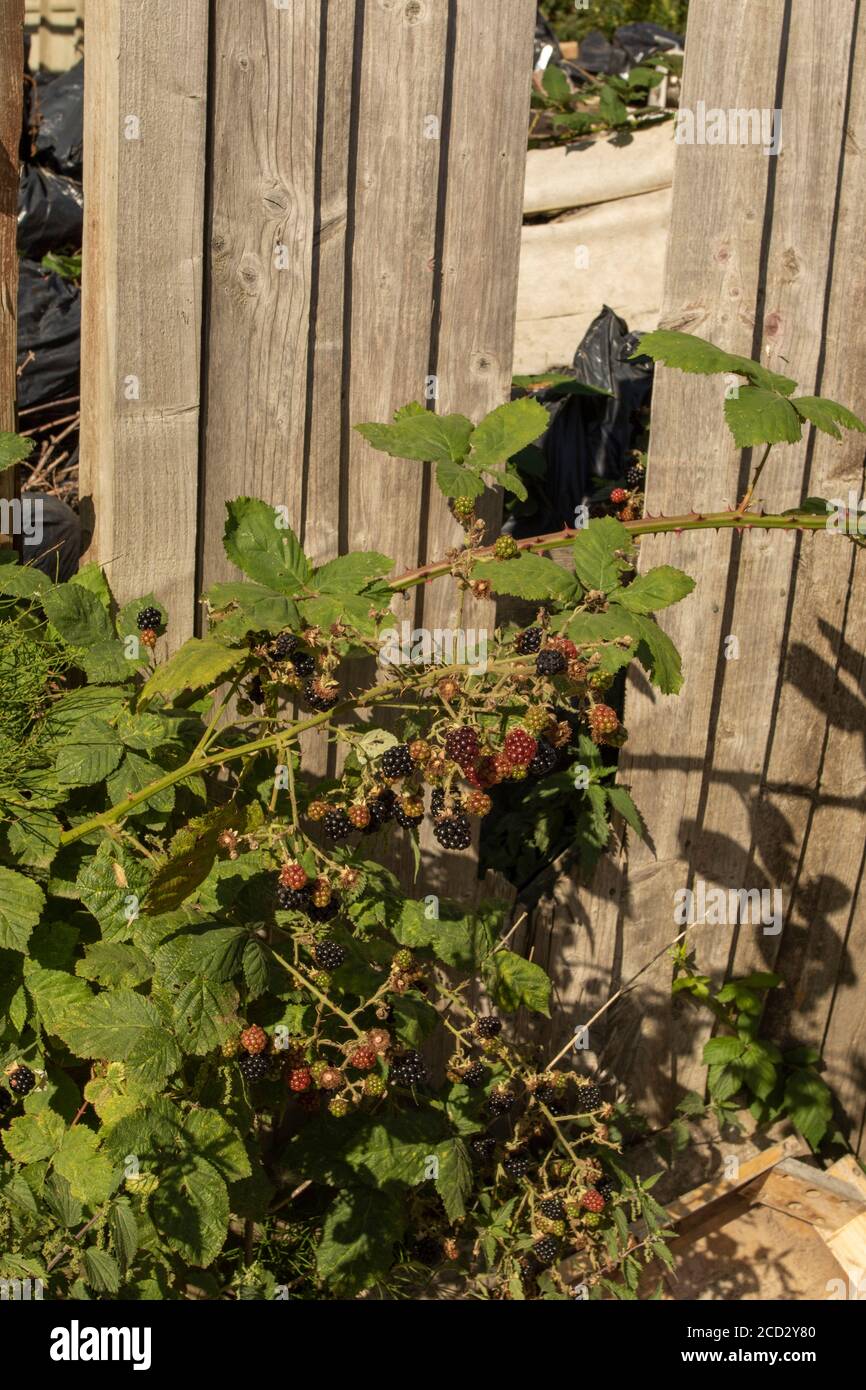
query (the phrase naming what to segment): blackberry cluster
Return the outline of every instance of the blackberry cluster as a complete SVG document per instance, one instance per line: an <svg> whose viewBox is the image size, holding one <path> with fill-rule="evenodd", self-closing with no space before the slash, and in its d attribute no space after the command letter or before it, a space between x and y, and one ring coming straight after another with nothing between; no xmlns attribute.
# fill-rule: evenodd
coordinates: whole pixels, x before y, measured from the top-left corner
<svg viewBox="0 0 866 1390"><path fill-rule="evenodd" d="M292 655L291 659L291 663L297 675L303 679L312 676L316 668L315 658L309 653L301 651Z"/></svg>
<svg viewBox="0 0 866 1390"><path fill-rule="evenodd" d="M401 804L398 802L394 809L394 818L398 824L403 828L409 830L417 828L422 822L424 818L423 813L415 815L411 815L406 812Z"/></svg>
<svg viewBox="0 0 866 1390"><path fill-rule="evenodd" d="M462 1080L467 1087L474 1088L483 1085L488 1075L488 1071L481 1062L475 1062L463 1073Z"/></svg>
<svg viewBox="0 0 866 1390"><path fill-rule="evenodd" d="M485 1160L491 1156L495 1149L496 1145L496 1141L494 1137L487 1135L483 1135L472 1139L470 1142L470 1146L474 1154L481 1160Z"/></svg>
<svg viewBox="0 0 866 1390"><path fill-rule="evenodd" d="M391 1062L389 1079L395 1084L407 1087L422 1085L426 1082L427 1076L426 1068L420 1055L417 1051L408 1051L395 1057Z"/></svg>
<svg viewBox="0 0 866 1390"><path fill-rule="evenodd" d="M536 661L536 670L539 675L547 677L552 677L565 671L567 667L567 658L563 653L555 649L548 648L539 652Z"/></svg>
<svg viewBox="0 0 866 1390"><path fill-rule="evenodd" d="M344 810L338 808L328 812L323 819L323 828L326 835L333 841L337 842L347 839L352 830L352 824Z"/></svg>
<svg viewBox="0 0 866 1390"><path fill-rule="evenodd" d="M238 1066L242 1075L247 1082L254 1082L265 1079L270 1072L271 1060L267 1054L263 1053L256 1054L242 1054L238 1060Z"/></svg>
<svg viewBox="0 0 866 1390"><path fill-rule="evenodd" d="M520 1179L528 1174L532 1166L532 1160L529 1152L524 1149L514 1151L505 1158L503 1165L505 1172L514 1179Z"/></svg>
<svg viewBox="0 0 866 1390"><path fill-rule="evenodd" d="M374 833L387 823L394 819L397 802L394 792L389 788L385 788L368 803L370 814L370 821L363 829L363 834L368 835Z"/></svg>
<svg viewBox="0 0 866 1390"><path fill-rule="evenodd" d="M615 1192L615 1185L612 1179L608 1177L605 1177L596 1183L596 1189L606 1203L608 1202Z"/></svg>
<svg viewBox="0 0 866 1390"><path fill-rule="evenodd" d="M542 1083L535 1088L534 1094L537 1100L543 1104L548 1106L557 1100L558 1093L555 1087L549 1083Z"/></svg>
<svg viewBox="0 0 866 1390"><path fill-rule="evenodd" d="M339 690L336 683L323 683L316 679L311 679L305 684L303 693L306 701L313 709L320 713L325 713L331 709L337 704L339 697Z"/></svg>
<svg viewBox="0 0 866 1390"><path fill-rule="evenodd" d="M477 757L480 749L480 742L478 733L473 727L463 726L449 731L445 739L444 750L447 757L462 767L471 766Z"/></svg>
<svg viewBox="0 0 866 1390"><path fill-rule="evenodd" d="M515 640L515 650L521 654L532 654L538 652L543 640L543 632L541 628L532 627L518 634Z"/></svg>
<svg viewBox="0 0 866 1390"><path fill-rule="evenodd" d="M582 1114L597 1110L602 1104L602 1096L598 1086L590 1082L578 1085L576 1101L576 1113Z"/></svg>
<svg viewBox="0 0 866 1390"><path fill-rule="evenodd" d="M138 629L142 631L148 629L156 629L161 625L162 617L159 609L152 606L147 606L138 613L136 621Z"/></svg>
<svg viewBox="0 0 866 1390"><path fill-rule="evenodd" d="M305 886L299 889L294 889L278 882L276 890L276 899L278 908L282 910L298 910L305 911L309 909L311 892L309 886Z"/></svg>
<svg viewBox="0 0 866 1390"><path fill-rule="evenodd" d="M36 1077L31 1069L23 1065L18 1065L8 1076L8 1085L15 1095L24 1097L32 1091L36 1083Z"/></svg>
<svg viewBox="0 0 866 1390"><path fill-rule="evenodd" d="M537 1264L543 1268L547 1268L556 1260L559 1248L558 1241L552 1236L546 1236L535 1242L532 1248L532 1253Z"/></svg>
<svg viewBox="0 0 866 1390"><path fill-rule="evenodd" d="M536 752L529 766L529 773L538 778L546 776L555 770L559 761L559 752L546 739L539 739Z"/></svg>
<svg viewBox="0 0 866 1390"><path fill-rule="evenodd" d="M340 967L346 959L346 953L344 949L337 941L325 940L316 944L314 951L314 957L317 965L322 969L332 971Z"/></svg>
<svg viewBox="0 0 866 1390"><path fill-rule="evenodd" d="M557 1197L543 1199L539 1204L539 1210L544 1217L550 1220L564 1220L566 1216L566 1211L561 1199Z"/></svg>
<svg viewBox="0 0 866 1390"><path fill-rule="evenodd" d="M404 743L392 747L386 750L381 759L381 766L382 772L388 779L396 779L410 776L416 769L408 745Z"/></svg>
<svg viewBox="0 0 866 1390"><path fill-rule="evenodd" d="M470 847L472 836L469 818L463 813L440 817L434 824L434 835L437 841L445 850L462 850Z"/></svg>
<svg viewBox="0 0 866 1390"><path fill-rule="evenodd" d="M492 1039L498 1037L502 1030L502 1023L500 1019L492 1015L488 1015L477 1019L474 1026L474 1030L477 1036L487 1039Z"/></svg>
<svg viewBox="0 0 866 1390"><path fill-rule="evenodd" d="M288 632L281 634L275 639L272 650L274 658L279 661L287 661L293 656L297 649L298 645L298 638L293 634Z"/></svg>

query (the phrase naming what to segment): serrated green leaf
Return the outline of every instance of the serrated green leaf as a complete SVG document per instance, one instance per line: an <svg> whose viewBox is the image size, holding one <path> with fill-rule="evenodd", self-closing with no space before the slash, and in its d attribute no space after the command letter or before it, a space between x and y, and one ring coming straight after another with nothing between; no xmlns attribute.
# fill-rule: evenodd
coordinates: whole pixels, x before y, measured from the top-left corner
<svg viewBox="0 0 866 1390"><path fill-rule="evenodd" d="M95 856L82 865L75 883L77 896L99 923L106 940L129 940L133 933L133 923L148 882L148 873L138 861L125 851L107 842L103 842Z"/></svg>
<svg viewBox="0 0 866 1390"><path fill-rule="evenodd" d="M42 603L47 617L64 641L74 646L85 648L93 644L114 641L113 627L107 612L97 596L81 586L67 584L57 586L43 596Z"/></svg>
<svg viewBox="0 0 866 1390"><path fill-rule="evenodd" d="M579 646L599 644L596 649L599 660L597 669L611 675L629 664L635 654L640 639L634 619L622 606L616 605L609 608L606 612L592 613L580 613L568 621L564 633Z"/></svg>
<svg viewBox="0 0 866 1390"><path fill-rule="evenodd" d="M611 599L632 612L651 614L683 599L695 588L695 582L691 577L677 569L667 565L654 568L638 576L629 584L612 592Z"/></svg>
<svg viewBox="0 0 866 1390"><path fill-rule="evenodd" d="M542 85L547 96L554 102L561 105L568 104L572 99L574 95L565 73L555 63L550 63L545 69L542 76Z"/></svg>
<svg viewBox="0 0 866 1390"><path fill-rule="evenodd" d="M617 785L611 785L604 788L608 800L614 811L618 813L641 839L645 838L646 828L638 810L629 792L624 787Z"/></svg>
<svg viewBox="0 0 866 1390"><path fill-rule="evenodd" d="M122 1272L127 1272L132 1264L138 1249L139 1241L138 1223L128 1199L120 1198L112 1204L109 1221L112 1240Z"/></svg>
<svg viewBox="0 0 866 1390"><path fill-rule="evenodd" d="M62 1142L66 1127L61 1117L50 1110L44 1110L36 1114L17 1115L2 1134L4 1146L12 1159L24 1165L51 1158Z"/></svg>
<svg viewBox="0 0 866 1390"><path fill-rule="evenodd" d="M438 1173L436 1179L436 1188L442 1200L448 1219L453 1222L462 1220L465 1214L465 1202L473 1187L473 1174L472 1165L465 1145L460 1138L451 1138L438 1145L433 1154L438 1159Z"/></svg>
<svg viewBox="0 0 866 1390"><path fill-rule="evenodd" d="M237 1035L238 1027L237 1014L238 992L230 983L218 983L201 978L194 978L183 985L176 998L174 1008L177 1031L184 1050L195 1055L205 1055Z"/></svg>
<svg viewBox="0 0 866 1390"><path fill-rule="evenodd" d="M228 558L253 580L281 594L294 595L308 583L312 574L312 567L291 528L283 524L282 515L276 509L257 499L241 497L226 503L227 517L223 544Z"/></svg>
<svg viewBox="0 0 866 1390"><path fill-rule="evenodd" d="M738 394L726 398L724 405L725 418L738 447L746 448L762 444L797 443L801 436L801 420L790 401L777 393L760 387L750 385L739 388Z"/></svg>
<svg viewBox="0 0 866 1390"><path fill-rule="evenodd" d="M627 122L629 118L629 113L627 107L610 84L606 82L601 91L599 102L599 114L609 125L615 128Z"/></svg>
<svg viewBox="0 0 866 1390"><path fill-rule="evenodd" d="M72 1013L85 1012L95 997L86 983L65 971L30 966L25 977L25 983L46 1033L59 1036L67 1018Z"/></svg>
<svg viewBox="0 0 866 1390"><path fill-rule="evenodd" d="M109 988L123 986L133 987L147 981L153 973L153 965L143 951L134 945L110 941L100 941L89 944L85 949L85 956L75 962L75 974L87 980L94 981Z"/></svg>
<svg viewBox="0 0 866 1390"><path fill-rule="evenodd" d="M250 1161L240 1134L214 1109L198 1109L190 1112L184 1123L184 1135L192 1148L200 1158L205 1160L229 1183L249 1177L252 1171Z"/></svg>
<svg viewBox="0 0 866 1390"><path fill-rule="evenodd" d="M17 862L32 868L46 869L51 865L59 849L60 843L61 825L53 812L38 807L22 806L17 809L18 819L8 826L7 837L10 853Z"/></svg>
<svg viewBox="0 0 866 1390"><path fill-rule="evenodd" d="M56 754L55 769L58 781L61 785L69 787L96 785L109 776L117 766L123 753L123 745L115 730L102 720L92 715L81 720L71 736L71 741L60 745Z"/></svg>
<svg viewBox="0 0 866 1390"><path fill-rule="evenodd" d="M390 573L395 563L387 556L374 552L353 552L334 559L317 570L309 583L319 594L360 594L363 589L374 580Z"/></svg>
<svg viewBox="0 0 866 1390"><path fill-rule="evenodd" d="M396 1196L364 1187L340 1194L328 1209L316 1253L317 1270L320 1278L337 1291L348 1297L372 1286L387 1275L394 1260L394 1247L403 1235L406 1222L406 1207Z"/></svg>
<svg viewBox="0 0 866 1390"><path fill-rule="evenodd" d="M203 639L191 638L164 664L157 667L141 691L142 702L160 694L170 699L182 692L188 691L209 690L240 668L248 655L246 651L234 651L211 637Z"/></svg>
<svg viewBox="0 0 866 1390"><path fill-rule="evenodd" d="M436 466L436 482L440 492L447 498L469 498L474 500L485 492L485 484L478 474L458 463L447 460L440 460Z"/></svg>
<svg viewBox="0 0 866 1390"><path fill-rule="evenodd" d="M439 1021L439 1016L436 1010L424 1000L404 995L395 998L393 1002L393 1023L394 1031L401 1041L417 1049L435 1029Z"/></svg>
<svg viewBox="0 0 866 1390"><path fill-rule="evenodd" d="M745 1054L746 1046L740 1038L726 1036L720 1036L709 1039L705 1044L703 1050L703 1060L705 1064L723 1063L739 1059Z"/></svg>
<svg viewBox="0 0 866 1390"><path fill-rule="evenodd" d="M160 1172L159 1183L150 1200L150 1212L154 1225L172 1249L196 1266L207 1267L218 1255L226 1240L230 1213L227 1187L223 1179L211 1164L195 1156L184 1161L183 1167L165 1169Z"/></svg>
<svg viewBox="0 0 866 1390"><path fill-rule="evenodd" d="M565 602L576 594L576 587L572 576L563 568L550 559L524 550L520 555L508 560L478 560L473 566L472 579L488 581L494 593L508 595L534 601L553 599Z"/></svg>
<svg viewBox="0 0 866 1390"><path fill-rule="evenodd" d="M471 435L471 449L466 461L469 467L480 473L495 473L522 449L534 443L547 429L549 422L548 413L542 405L530 396L503 404L492 411L479 423Z"/></svg>
<svg viewBox="0 0 866 1390"><path fill-rule="evenodd" d="M828 1130L833 1116L833 1097L825 1082L814 1071L798 1070L789 1075L785 1083L784 1104L792 1123L813 1149L817 1149Z"/></svg>
<svg viewBox="0 0 866 1390"><path fill-rule="evenodd" d="M755 385L788 397L795 390L797 382L772 372L753 360L725 352L713 344L694 335L671 330L657 330L641 336L633 358L645 355L662 364L688 373L711 374L731 374L743 376Z"/></svg>
<svg viewBox="0 0 866 1390"><path fill-rule="evenodd" d="M88 1207L94 1208L106 1201L116 1185L117 1174L111 1162L99 1150L98 1136L83 1124L67 1130L53 1161L55 1171L68 1182L71 1195Z"/></svg>
<svg viewBox="0 0 866 1390"><path fill-rule="evenodd" d="M78 1057L126 1061L129 1075L144 1082L155 1084L162 1081L178 1068L181 1058L177 1044L156 1007L150 1000L132 990L120 989L102 993L91 999L87 1009L77 1009L62 1020L59 1026L59 1035Z"/></svg>
<svg viewBox="0 0 866 1390"><path fill-rule="evenodd" d="M820 430L837 439L842 437L839 427L860 432L866 432L866 423L845 407L831 400L821 397L800 397L791 399L791 404L800 416Z"/></svg>
<svg viewBox="0 0 866 1390"><path fill-rule="evenodd" d="M549 1017L551 982L545 971L539 966L508 950L500 950L491 954L482 964L482 975L486 986L498 1008L509 1013L523 1006Z"/></svg>
<svg viewBox="0 0 866 1390"><path fill-rule="evenodd" d="M396 458L419 461L456 463L464 459L468 451L473 428L472 422L460 414L440 415L424 409L407 414L400 413L393 424L359 424L354 427L372 447Z"/></svg>
<svg viewBox="0 0 866 1390"><path fill-rule="evenodd" d="M634 544L630 534L615 517L595 518L576 535L573 546L575 573L585 590L608 593L620 584L622 573L631 566L629 562L634 553Z"/></svg>
<svg viewBox="0 0 866 1390"><path fill-rule="evenodd" d="M39 920L45 901L45 895L38 885L22 874L4 867L0 867L0 949L26 952L32 930Z"/></svg>
<svg viewBox="0 0 866 1390"><path fill-rule="evenodd" d="M84 1274L85 1282L98 1293L116 1294L120 1287L120 1270L117 1262L111 1254L94 1246L84 1249Z"/></svg>
<svg viewBox="0 0 866 1390"><path fill-rule="evenodd" d="M34 447L33 439L24 437L15 433L7 431L0 431L0 473L1 473L23 461L30 455Z"/></svg>
<svg viewBox="0 0 866 1390"><path fill-rule="evenodd" d="M637 654L639 659L649 673L651 681L665 694L676 694L681 688L683 681L680 655L670 638L650 616L633 614L632 619L640 639Z"/></svg>

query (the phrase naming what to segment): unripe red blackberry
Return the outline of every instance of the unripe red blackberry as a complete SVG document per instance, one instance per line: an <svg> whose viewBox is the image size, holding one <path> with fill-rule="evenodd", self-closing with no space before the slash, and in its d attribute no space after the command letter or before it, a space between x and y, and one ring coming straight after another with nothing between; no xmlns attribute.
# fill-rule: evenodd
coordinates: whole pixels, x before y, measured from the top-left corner
<svg viewBox="0 0 866 1390"><path fill-rule="evenodd" d="M298 1093L309 1090L313 1083L312 1073L308 1067L301 1067L290 1070L287 1074L287 1083L291 1091Z"/></svg>
<svg viewBox="0 0 866 1390"><path fill-rule="evenodd" d="M601 1213L605 1207L605 1200L601 1193L596 1189L590 1188L581 1194L580 1201L581 1205L586 1211L594 1213Z"/></svg>
<svg viewBox="0 0 866 1390"><path fill-rule="evenodd" d="M147 647L151 649L155 647L158 635L155 629L150 628L146 628L141 631L141 642Z"/></svg>
<svg viewBox="0 0 866 1390"><path fill-rule="evenodd" d="M602 704L597 704L592 706L588 714L588 720L592 737L597 742L607 736L616 732L619 727L619 719L615 711L609 706Z"/></svg>
<svg viewBox="0 0 866 1390"><path fill-rule="evenodd" d="M462 767L470 766L478 756L480 748L480 740L477 730L468 725L450 729L445 739L444 750L447 757Z"/></svg>
<svg viewBox="0 0 866 1390"><path fill-rule="evenodd" d="M493 761L494 767L499 781L504 781L511 777L514 769L514 765L510 758L503 752L495 754Z"/></svg>
<svg viewBox="0 0 866 1390"><path fill-rule="evenodd" d="M626 502L629 498L629 494L627 490L621 487L615 487L610 494L610 501L615 505L619 505Z"/></svg>
<svg viewBox="0 0 866 1390"><path fill-rule="evenodd" d="M302 866L296 860L282 866L279 876L279 883L294 890L300 890L308 884L308 875Z"/></svg>
<svg viewBox="0 0 866 1390"><path fill-rule="evenodd" d="M356 803L349 807L347 814L350 821L355 828L359 829L363 829L370 823L371 815L369 807L364 803Z"/></svg>
<svg viewBox="0 0 866 1390"><path fill-rule="evenodd" d="M528 766L535 755L537 746L536 739L523 728L516 728L509 731L505 738L503 746L506 757L516 766Z"/></svg>
<svg viewBox="0 0 866 1390"><path fill-rule="evenodd" d="M480 790L474 790L465 795L463 799L464 808L469 815L481 817L488 815L492 808L492 801L489 795Z"/></svg>
<svg viewBox="0 0 866 1390"><path fill-rule="evenodd" d="M251 1025L240 1033L240 1045L249 1055L255 1055L264 1052L268 1040L265 1031L258 1025Z"/></svg>
<svg viewBox="0 0 866 1390"><path fill-rule="evenodd" d="M322 821L329 811L328 804L320 800L315 800L309 804L307 811L307 816L312 821Z"/></svg>
<svg viewBox="0 0 866 1390"><path fill-rule="evenodd" d="M622 508L619 514L619 519L623 522L630 522L638 519L638 512L634 507L629 505Z"/></svg>
<svg viewBox="0 0 866 1390"><path fill-rule="evenodd" d="M377 1055L375 1049L368 1046L358 1046L348 1055L348 1064L352 1067L358 1070L368 1071L376 1065Z"/></svg>

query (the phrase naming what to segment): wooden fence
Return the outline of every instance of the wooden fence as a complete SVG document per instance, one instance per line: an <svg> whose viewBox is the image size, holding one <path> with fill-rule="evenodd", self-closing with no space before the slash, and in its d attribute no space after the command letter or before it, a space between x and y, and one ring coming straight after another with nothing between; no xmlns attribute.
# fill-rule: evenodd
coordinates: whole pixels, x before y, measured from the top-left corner
<svg viewBox="0 0 866 1390"><path fill-rule="evenodd" d="M25 0L25 30L31 37L30 60L32 69L42 67L52 72L57 72L71 67L81 55L84 19L85 0Z"/></svg>
<svg viewBox="0 0 866 1390"><path fill-rule="evenodd" d="M679 697L661 697L633 674L625 703L630 736L618 772L646 816L649 836L603 862L589 890L564 874L535 914L529 949L554 972L559 1000L557 1038L585 1019L658 953L657 964L592 1028L591 1047L662 1118L682 1091L704 1083L700 1052L710 1030L687 1005L672 1006L667 945L675 936L674 892L699 881L727 888L781 889L785 925L777 936L751 926L702 926L689 933L698 966L718 984L729 971L776 970L786 982L767 1008L767 1030L780 1041L800 1041L823 1049L829 1079L844 1106L852 1142L864 1143L866 898L859 895L864 868L866 636L866 554L841 537L695 533L643 541L642 566L673 562L697 578L697 591L662 620L683 653L686 683ZM866 162L866 10L851 0L691 0L682 103L686 108L782 110L782 149L768 158L759 146L682 144L677 150L662 326L693 331L799 380L801 392L826 394L866 416L866 269L861 250ZM754 461L731 446L722 427L720 380L659 370L654 398L646 508L653 514L719 508L741 496ZM783 446L772 453L759 490L770 511L791 507L807 496L863 494L863 436L850 435L841 443L811 433L800 446Z"/></svg>

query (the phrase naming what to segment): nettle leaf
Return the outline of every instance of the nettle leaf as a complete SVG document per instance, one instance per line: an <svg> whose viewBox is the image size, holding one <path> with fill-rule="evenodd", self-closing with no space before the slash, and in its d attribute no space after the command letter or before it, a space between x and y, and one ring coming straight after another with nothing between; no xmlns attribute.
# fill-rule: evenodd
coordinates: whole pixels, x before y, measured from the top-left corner
<svg viewBox="0 0 866 1390"><path fill-rule="evenodd" d="M602 88L599 101L599 115L613 127L617 127L627 122L629 118L629 113L627 107L610 84L606 83Z"/></svg>
<svg viewBox="0 0 866 1390"><path fill-rule="evenodd" d="M106 1201L115 1187L119 1176L110 1160L99 1152L99 1140L97 1135L83 1124L67 1130L60 1147L53 1160L54 1170L68 1182L71 1195L89 1207L96 1207Z"/></svg>
<svg viewBox="0 0 866 1390"><path fill-rule="evenodd" d="M395 1195L369 1188L361 1188L339 1194L328 1209L316 1253L317 1270L320 1277L334 1289L348 1297L372 1286L388 1274L394 1259L394 1246L401 1238L406 1227L407 1214L404 1202Z"/></svg>
<svg viewBox="0 0 866 1390"><path fill-rule="evenodd" d="M45 895L37 884L22 874L4 867L0 867L0 949L22 952L26 952L31 932L38 922L45 903Z"/></svg>
<svg viewBox="0 0 866 1390"><path fill-rule="evenodd" d="M746 448L761 444L796 443L801 437L801 420L792 403L776 392L750 385L740 387L737 394L726 399L724 405L725 418L738 447Z"/></svg>
<svg viewBox="0 0 866 1390"><path fill-rule="evenodd" d="M449 460L442 460L436 464L436 479L437 487L444 496L452 498L469 498L474 500L485 492L485 485L481 477L470 469Z"/></svg>
<svg viewBox="0 0 866 1390"><path fill-rule="evenodd" d="M529 396L505 403L493 410L478 425L471 435L471 450L467 459L468 466L480 473L496 472L522 449L535 442L547 429L549 422L548 411L538 402Z"/></svg>
<svg viewBox="0 0 866 1390"><path fill-rule="evenodd" d="M107 612L97 595L80 586L67 584L57 586L43 596L41 601L47 617L64 641L74 646L85 647L97 643L114 641L113 627Z"/></svg>
<svg viewBox="0 0 866 1390"><path fill-rule="evenodd" d="M93 996L86 1008L74 1010L61 1021L59 1035L78 1057L126 1061L129 1075L144 1082L159 1084L179 1067L181 1058L175 1039L168 1031L160 1013L150 1000L130 989L121 989Z"/></svg>
<svg viewBox="0 0 866 1390"><path fill-rule="evenodd" d="M537 965L507 950L500 950L491 954L482 964L482 975L486 986L497 1006L505 1012L512 1013L522 1006L549 1017L551 982L545 971Z"/></svg>
<svg viewBox="0 0 866 1390"><path fill-rule="evenodd" d="M124 1273L128 1270L132 1263L139 1247L139 1233L137 1220L129 1201L123 1197L113 1202L109 1222L113 1246L117 1252L120 1265Z"/></svg>
<svg viewBox="0 0 866 1390"><path fill-rule="evenodd" d="M634 554L634 545L631 535L614 516L594 519L576 535L573 546L575 574L585 590L608 593L620 584L622 573L631 567L631 559Z"/></svg>
<svg viewBox="0 0 866 1390"><path fill-rule="evenodd" d="M694 335L671 330L657 330L641 336L632 359L645 355L662 364L688 373L711 374L731 374L743 376L755 385L789 397L796 388L797 382L772 372L756 361L724 351L708 341Z"/></svg>
<svg viewBox="0 0 866 1390"><path fill-rule="evenodd" d="M175 1251L195 1265L205 1267L212 1263L222 1248L227 1236L230 1212L228 1192L225 1181L210 1163L198 1157L185 1158L182 1166L162 1168L159 1183L150 1200L149 1211L155 1227Z"/></svg>
<svg viewBox="0 0 866 1390"><path fill-rule="evenodd" d="M568 104L574 95L565 73L555 64L551 63L546 67L542 76L542 85L546 94L550 99L558 104Z"/></svg>
<svg viewBox="0 0 866 1390"><path fill-rule="evenodd" d="M618 813L629 826L641 839L645 838L646 828L639 812L629 792L624 787L617 785L611 785L604 788L608 800L613 810Z"/></svg>
<svg viewBox="0 0 866 1390"><path fill-rule="evenodd" d="M393 560L382 554L374 552L356 552L335 558L316 571L311 581L311 587L321 594L360 594L363 589L374 580L390 573L394 566Z"/></svg>
<svg viewBox="0 0 866 1390"><path fill-rule="evenodd" d="M372 447L400 459L434 462L458 462L466 458L473 430L473 423L461 414L440 415L420 407L396 413L394 424L359 424L354 427Z"/></svg>
<svg viewBox="0 0 866 1390"><path fill-rule="evenodd" d="M252 579L282 594L293 595L307 584L312 574L312 566L305 555L295 534L283 521L282 513L260 500L242 497L226 503L228 515L223 544L228 558Z"/></svg>
<svg viewBox="0 0 866 1390"><path fill-rule="evenodd" d="M860 432L866 432L866 423L845 407L831 400L821 397L799 397L791 399L791 404L801 417L822 431L837 439L843 438L839 427Z"/></svg>
<svg viewBox="0 0 866 1390"><path fill-rule="evenodd" d="M31 438L27 438L12 432L0 431L0 473L25 460L31 453L34 447L34 442Z"/></svg>
<svg viewBox="0 0 866 1390"><path fill-rule="evenodd" d="M156 695L162 695L171 699L182 692L210 689L242 666L248 655L247 651L235 652L211 637L203 639L191 638L165 663L157 667L141 691L141 700L145 701Z"/></svg>
<svg viewBox="0 0 866 1390"><path fill-rule="evenodd" d="M632 612L647 614L653 613L683 599L695 588L695 581L682 571L667 565L654 568L636 577L632 583L611 593L611 599Z"/></svg>
<svg viewBox="0 0 866 1390"><path fill-rule="evenodd" d="M109 1253L94 1246L86 1248L84 1252L84 1278L86 1283L97 1292L113 1294L118 1293L120 1286L120 1270L116 1259Z"/></svg>
<svg viewBox="0 0 866 1390"><path fill-rule="evenodd" d="M112 773L117 766L123 753L123 745L115 729L96 716L90 715L81 720L69 736L69 741L62 744L58 749L55 761L55 769L58 781L61 785L70 787L94 785L102 781Z"/></svg>
<svg viewBox="0 0 866 1390"><path fill-rule="evenodd" d="M472 578L489 582L494 593L534 600L556 599L565 602L576 595L576 588L573 577L563 568L550 559L524 550L520 555L508 560L479 560L473 565Z"/></svg>

